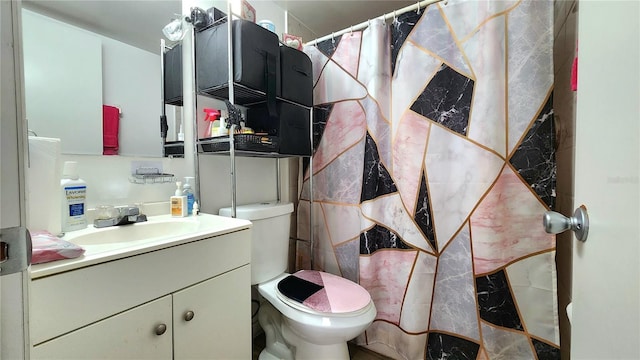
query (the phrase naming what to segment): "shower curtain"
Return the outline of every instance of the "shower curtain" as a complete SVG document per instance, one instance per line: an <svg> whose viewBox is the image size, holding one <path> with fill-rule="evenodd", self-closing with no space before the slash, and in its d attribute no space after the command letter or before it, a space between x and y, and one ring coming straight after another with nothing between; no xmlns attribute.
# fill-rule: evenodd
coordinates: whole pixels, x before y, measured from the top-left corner
<svg viewBox="0 0 640 360"><path fill-rule="evenodd" d="M552 99L553 77L553 1L457 1L451 0L402 14L387 26L381 19L371 20L366 30L349 32L304 49L314 63L314 153L312 166L306 166L298 210L298 267L307 268L310 225L314 235L314 267L355 281L369 291L378 311L373 324L356 340L358 344L396 359L559 359L559 340L555 261L555 237L544 232L541 221L544 211L554 208L555 164ZM309 169L314 171L311 189Z"/></svg>

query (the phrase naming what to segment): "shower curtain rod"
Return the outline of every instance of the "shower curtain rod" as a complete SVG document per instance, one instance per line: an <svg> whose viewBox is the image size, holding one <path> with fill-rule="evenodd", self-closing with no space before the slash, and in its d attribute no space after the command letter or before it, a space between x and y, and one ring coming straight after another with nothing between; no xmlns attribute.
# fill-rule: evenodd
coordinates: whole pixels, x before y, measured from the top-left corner
<svg viewBox="0 0 640 360"><path fill-rule="evenodd" d="M422 1L418 1L417 3L392 12L375 18L376 19L380 18L384 21L397 17L397 16L407 12L416 10L438 2L442 1L446 4L448 0L426 0ZM353 25L350 27L337 32L335 32L308 42L304 45L315 45L320 42L337 37L350 32L366 28L369 24L371 19L357 25Z"/></svg>

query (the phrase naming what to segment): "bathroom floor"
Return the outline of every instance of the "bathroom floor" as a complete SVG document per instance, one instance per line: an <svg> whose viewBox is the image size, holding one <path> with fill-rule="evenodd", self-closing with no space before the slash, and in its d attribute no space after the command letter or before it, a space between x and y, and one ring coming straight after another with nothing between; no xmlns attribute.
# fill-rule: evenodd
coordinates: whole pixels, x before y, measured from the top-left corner
<svg viewBox="0 0 640 360"><path fill-rule="evenodd" d="M381 355L371 351L349 343L349 351L351 360L391 360L391 358ZM255 338L253 341L253 345L252 360L257 360L260 353L265 346L265 337L264 333Z"/></svg>

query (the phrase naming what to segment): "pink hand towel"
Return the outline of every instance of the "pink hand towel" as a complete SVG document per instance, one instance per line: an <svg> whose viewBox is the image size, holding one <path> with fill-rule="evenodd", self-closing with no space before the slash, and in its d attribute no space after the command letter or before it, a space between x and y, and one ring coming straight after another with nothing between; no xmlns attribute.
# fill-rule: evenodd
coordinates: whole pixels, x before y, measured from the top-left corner
<svg viewBox="0 0 640 360"><path fill-rule="evenodd" d="M113 106L103 105L103 155L117 155L119 147L118 139L119 125L119 109Z"/></svg>

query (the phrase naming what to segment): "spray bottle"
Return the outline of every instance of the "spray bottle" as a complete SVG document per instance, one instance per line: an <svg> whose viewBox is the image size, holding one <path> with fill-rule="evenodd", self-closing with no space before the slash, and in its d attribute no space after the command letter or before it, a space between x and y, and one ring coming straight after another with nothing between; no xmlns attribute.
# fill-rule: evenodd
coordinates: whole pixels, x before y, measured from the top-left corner
<svg viewBox="0 0 640 360"><path fill-rule="evenodd" d="M220 118L220 111L216 109L204 108L203 110L206 115L204 120L207 124L204 134L203 138L213 137L217 135L217 129L220 125L219 116Z"/></svg>
<svg viewBox="0 0 640 360"><path fill-rule="evenodd" d="M213 130L214 132L214 136L225 136L229 134L229 130L227 127L228 112L223 110L222 112L221 110L220 127L218 128Z"/></svg>

